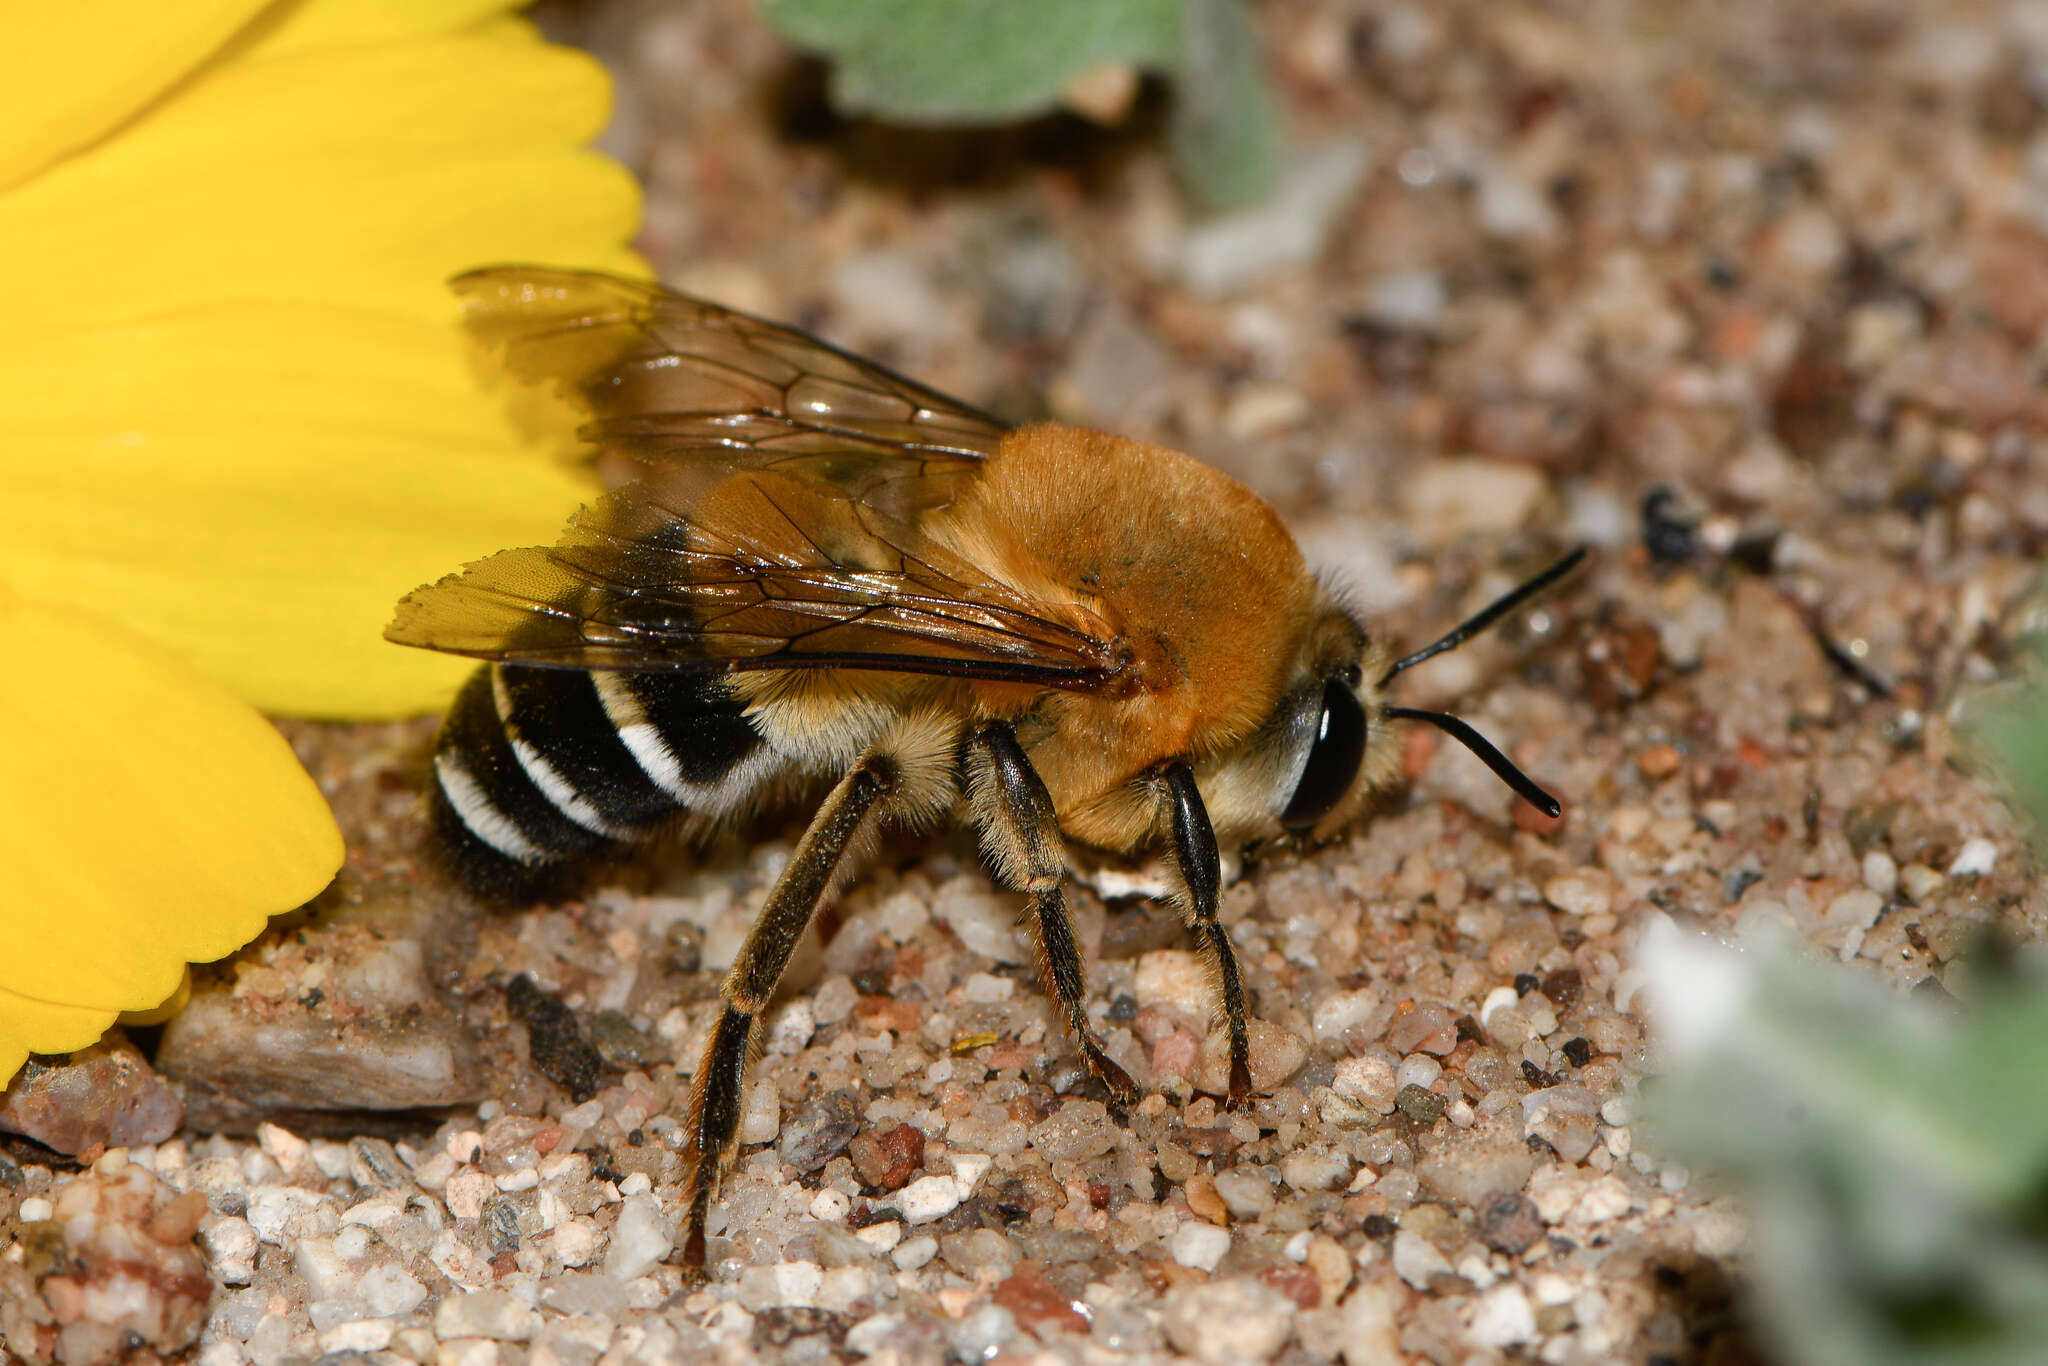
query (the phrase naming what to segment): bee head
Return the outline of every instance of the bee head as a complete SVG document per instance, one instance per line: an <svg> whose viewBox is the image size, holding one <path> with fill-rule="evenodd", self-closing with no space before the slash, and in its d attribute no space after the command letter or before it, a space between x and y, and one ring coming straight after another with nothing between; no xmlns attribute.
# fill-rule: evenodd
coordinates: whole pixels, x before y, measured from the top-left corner
<svg viewBox="0 0 2048 1366"><path fill-rule="evenodd" d="M1570 572L1585 556L1581 548L1525 582L1426 647L1391 663L1350 612L1330 601L1321 608L1305 640L1297 680L1251 742L1207 774L1221 802L1211 802L1243 817L1242 826L1274 828L1303 841L1326 835L1353 817L1371 794L1391 784L1400 761L1390 720L1407 719L1432 724L1468 748L1521 797L1554 818L1561 806L1466 721L1444 713L1392 705L1383 698L1386 687L1402 671L1460 645Z"/></svg>

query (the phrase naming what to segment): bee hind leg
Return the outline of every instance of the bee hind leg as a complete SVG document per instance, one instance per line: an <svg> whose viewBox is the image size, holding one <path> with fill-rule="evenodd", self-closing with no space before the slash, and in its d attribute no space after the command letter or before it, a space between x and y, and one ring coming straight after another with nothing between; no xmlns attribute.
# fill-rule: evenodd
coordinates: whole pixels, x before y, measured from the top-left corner
<svg viewBox="0 0 2048 1366"><path fill-rule="evenodd" d="M682 1265L687 1276L702 1278L706 1262L706 1221L721 1172L737 1147L746 1076L763 1016L799 939L835 883L841 864L901 786L901 766L891 755L874 753L864 756L827 795L772 891L719 990L725 1002L692 1083L685 1130L691 1167L686 1194Z"/></svg>
<svg viewBox="0 0 2048 1366"><path fill-rule="evenodd" d="M1050 995L1058 1002L1087 1067L1124 1104L1135 1101L1138 1089L1125 1070L1109 1058L1087 1017L1085 970L1063 895L1066 866L1057 818L1049 793L1006 722L992 722L968 741L967 790L984 851L1004 886L1031 896L1028 912L1038 945L1040 972Z"/></svg>
<svg viewBox="0 0 2048 1366"><path fill-rule="evenodd" d="M1229 1068L1225 1107L1234 1111L1244 1108L1251 1099L1247 1011L1240 974L1229 937L1217 914L1221 878L1219 853L1210 819L1191 770L1185 763L1172 763L1157 774L1162 809L1161 819L1168 829L1172 863L1182 885L1181 908L1191 933L1211 962L1216 978L1228 1035Z"/></svg>

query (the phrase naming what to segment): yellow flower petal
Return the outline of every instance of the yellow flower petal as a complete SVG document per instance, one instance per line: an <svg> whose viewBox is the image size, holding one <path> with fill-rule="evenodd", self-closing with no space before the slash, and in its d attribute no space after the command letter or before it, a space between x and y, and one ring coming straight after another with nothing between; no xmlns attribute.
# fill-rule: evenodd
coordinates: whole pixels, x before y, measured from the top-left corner
<svg viewBox="0 0 2048 1366"><path fill-rule="evenodd" d="M24 180L127 119L184 76L264 8L263 0L141 0L127 4L50 4L42 0L7 0L0 4L0 29L8 38L0 48L0 89L6 92L6 118L0 118L0 192ZM79 79L88 53L92 80Z"/></svg>
<svg viewBox="0 0 2048 1366"><path fill-rule="evenodd" d="M202 302L251 299L326 300L440 318L453 316L442 282L451 274L481 264L526 260L632 271L638 262L623 246L638 216L638 190L623 168L581 147L604 121L610 95L602 68L583 54L546 46L523 21L497 21L449 38L313 51L217 70L113 140L0 198L0 241L9 253L7 327L30 330L137 318Z"/></svg>
<svg viewBox="0 0 2048 1366"><path fill-rule="evenodd" d="M300 0L294 3L273 4L258 24L251 27L246 44L237 43L236 60L256 60L303 49L389 41L393 39L454 32L487 18L526 8L526 0L350 0L345 4ZM162 0L133 0L141 4L156 4Z"/></svg>
<svg viewBox="0 0 2048 1366"><path fill-rule="evenodd" d="M186 962L220 958L256 935L270 915L303 904L330 880L343 858L341 837L317 789L277 732L240 701L155 647L109 624L9 595L0 599L0 627L19 666L0 673L0 713L13 718L0 747L0 861L8 881L0 922L0 1080L12 1074L26 1051L65 1052L89 1045L120 1010L153 1008L177 991Z"/></svg>
<svg viewBox="0 0 2048 1366"><path fill-rule="evenodd" d="M496 396L481 391L444 279L476 264L523 260L645 273L624 243L637 220L638 189L621 168L581 146L604 122L608 81L590 58L550 46L482 0L277 6L193 80L110 139L0 199L0 260L13 261L0 340L0 571L43 600L93 606L147 633L263 708L317 716L386 716L441 706L467 665L381 642L392 605L408 590L506 545L551 541L592 483L517 437Z"/></svg>
<svg viewBox="0 0 2048 1366"><path fill-rule="evenodd" d="M95 607L133 625L267 711L315 715L383 717L442 705L471 663L384 643L381 632L402 594L505 546L553 542L568 511L595 493L588 475L518 441L498 396L479 385L453 326L333 308L246 306L201 309L151 327L62 336L37 349L0 336L0 407L15 429L0 446L0 572L37 599Z"/></svg>

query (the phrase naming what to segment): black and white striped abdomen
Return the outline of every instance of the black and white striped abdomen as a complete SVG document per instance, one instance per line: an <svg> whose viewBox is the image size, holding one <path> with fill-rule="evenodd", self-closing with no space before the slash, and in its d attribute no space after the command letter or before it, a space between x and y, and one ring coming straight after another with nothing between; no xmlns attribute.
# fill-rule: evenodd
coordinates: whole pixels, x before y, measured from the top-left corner
<svg viewBox="0 0 2048 1366"><path fill-rule="evenodd" d="M587 672L490 664L478 670L465 685L444 722L434 758L433 821L457 874L474 891L496 898L517 898L549 891L583 862L628 842L652 837L684 811L717 819L744 807L761 782L768 752L722 680L673 674Z"/></svg>

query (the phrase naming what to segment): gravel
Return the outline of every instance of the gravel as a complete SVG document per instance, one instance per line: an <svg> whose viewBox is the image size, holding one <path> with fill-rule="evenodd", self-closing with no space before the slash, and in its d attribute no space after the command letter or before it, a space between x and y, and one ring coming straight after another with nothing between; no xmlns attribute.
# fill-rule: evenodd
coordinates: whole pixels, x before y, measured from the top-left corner
<svg viewBox="0 0 2048 1366"><path fill-rule="evenodd" d="M671 1258L683 1191L682 1108L727 966L796 835L774 812L745 838L651 855L581 901L508 913L467 907L421 861L417 780L432 724L287 727L348 831L353 856L335 892L196 982L143 1071L124 1048L17 1083L0 1123L54 1144L0 1159L0 1331L30 1360L112 1361L131 1339L214 1366L360 1356L373 1362L1144 1360L1331 1363L1750 1359L1740 1320L1694 1282L1739 1280L1747 1223L1712 1184L1663 1159L1631 1124L1659 1039L1638 1013L1633 935L1657 915L1737 939L1774 924L1902 989L1943 985L1974 935L2048 939L2048 901L2014 820L1972 771L1950 717L1998 676L2048 528L2048 457L2034 375L2048 310L2047 124L2025 78L2045 55L2023 6L1805 6L1797 26L1761 0L1642 16L1485 5L1258 7L1302 156L1285 197L1251 217L1193 224L1143 135L972 141L975 174L911 193L873 166L930 157L936 144L815 118L744 0L665 8L606 0L547 11L613 59L650 191L647 250L663 272L881 354L921 378L1021 417L1058 413L1193 450L1271 497L1397 645L1421 643L1581 536L1600 548L1578 580L1494 633L1400 677L1403 704L1456 709L1566 802L1561 822L1532 817L1469 753L1423 727L1403 739L1397 788L1321 848L1257 850L1224 898L1251 1005L1255 1105L1229 1115L1207 971L1169 910L1071 891L1096 1029L1145 1094L1124 1108L1085 1075L1039 986L1029 937L963 837L891 839L799 950L745 1102L745 1145L712 1214L710 1281L687 1285ZM1989 60L1942 58L1961 33Z"/></svg>

